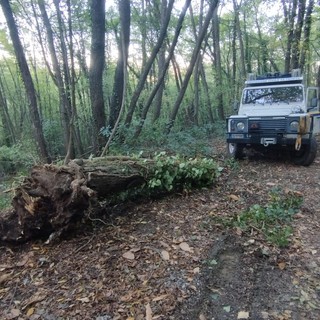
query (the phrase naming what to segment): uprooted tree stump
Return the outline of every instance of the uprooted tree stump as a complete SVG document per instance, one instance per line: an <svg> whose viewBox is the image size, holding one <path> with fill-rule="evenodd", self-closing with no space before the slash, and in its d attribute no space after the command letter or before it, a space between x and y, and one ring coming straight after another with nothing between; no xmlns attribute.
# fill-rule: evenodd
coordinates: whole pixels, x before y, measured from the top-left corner
<svg viewBox="0 0 320 320"><path fill-rule="evenodd" d="M46 165L33 167L29 177L16 189L12 202L13 210L0 216L0 240L5 241L23 242L33 238L46 237L55 232L64 230L75 222L81 220L86 210L91 206L98 205L98 198L107 198L118 193L144 184L148 169L152 161L139 162L131 158L121 157L108 157L89 160L73 160L66 166Z"/></svg>

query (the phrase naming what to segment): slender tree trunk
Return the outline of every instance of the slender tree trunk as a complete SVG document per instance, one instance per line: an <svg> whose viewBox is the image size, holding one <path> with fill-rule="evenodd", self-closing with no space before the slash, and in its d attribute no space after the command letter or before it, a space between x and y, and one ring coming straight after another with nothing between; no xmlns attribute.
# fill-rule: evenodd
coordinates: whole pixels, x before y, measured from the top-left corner
<svg viewBox="0 0 320 320"><path fill-rule="evenodd" d="M160 116L161 111L162 107L162 100L165 87L165 83L166 82L162 81L158 91L157 92L155 98L154 105L154 109L153 122L155 122ZM160 75L162 71L165 67L165 62L166 58L165 57L166 48L165 41L159 51L158 66L158 75ZM161 5L161 10L160 14L161 16L160 21L161 19L161 24L162 26L165 22L167 7L167 0L162 0Z"/></svg>
<svg viewBox="0 0 320 320"><path fill-rule="evenodd" d="M300 67L299 63L300 57L300 48L302 31L304 22L304 18L306 6L306 0L299 0L298 7L298 13L296 26L293 39L294 39L292 46L292 52L291 69L295 69Z"/></svg>
<svg viewBox="0 0 320 320"><path fill-rule="evenodd" d="M309 3L306 11L304 29L304 34L303 45L301 49L300 59L300 63L299 64L302 72L304 71L306 62L306 57L308 53L310 46L310 37L312 22L312 14L314 7L314 0L309 0Z"/></svg>
<svg viewBox="0 0 320 320"><path fill-rule="evenodd" d="M284 13L285 20L285 24L287 27L287 39L285 55L285 68L284 72L286 73L290 72L291 62L292 44L294 40L294 21L296 16L297 6L297 1L299 0L294 0L291 2L289 2L289 7L287 7L286 1L282 0L283 9Z"/></svg>
<svg viewBox="0 0 320 320"><path fill-rule="evenodd" d="M217 94L217 106L219 119L222 120L225 118L224 109L224 100L223 102L224 91L222 77L221 55L220 48L220 39L219 20L217 11L217 7L214 11L213 18L213 40L214 56L215 78Z"/></svg>
<svg viewBox="0 0 320 320"><path fill-rule="evenodd" d="M166 133L169 134L173 126L180 106L188 86L198 55L200 51L203 40L205 38L209 24L212 19L213 13L217 6L218 6L219 0L212 0L209 6L207 15L204 21L202 28L199 33L199 36L195 45L189 65L187 69L185 77L183 81L181 89L176 100L169 118L169 123L168 121Z"/></svg>
<svg viewBox="0 0 320 320"><path fill-rule="evenodd" d="M140 134L146 118L148 112L153 100L161 85L164 80L167 70L170 64L170 62L174 54L174 52L182 27L185 16L186 13L191 2L191 0L186 0L185 6L183 8L179 16L179 18L176 27L175 32L169 51L164 67L161 73L158 78L157 82L146 102L144 107L142 111L140 122L136 129L134 136L136 140Z"/></svg>
<svg viewBox="0 0 320 320"><path fill-rule="evenodd" d="M165 22L162 26L161 30L160 30L158 39L156 43L140 77L137 85L132 95L127 115L125 121L125 125L129 127L131 123L134 111L135 111L138 100L144 87L149 73L159 51L162 46L164 41L167 34L167 30L171 15L174 0L170 0L168 6ZM191 0L186 0L189 1Z"/></svg>
<svg viewBox="0 0 320 320"><path fill-rule="evenodd" d="M33 81L27 62L24 52L23 47L20 40L17 27L14 19L11 7L8 0L1 0L1 6L6 19L13 45L16 57L18 63L22 78L26 91L29 102L29 109L35 140L39 149L39 153L43 161L50 163L51 159L48 152L43 132L41 120L39 115L37 99Z"/></svg>
<svg viewBox="0 0 320 320"><path fill-rule="evenodd" d="M123 98L124 80L125 77L124 70L126 70L127 61L129 45L130 41L130 12L131 12L129 0L119 0L119 7L121 26L121 31L119 47L118 52L118 59L116 68L115 73L114 81L113 90L110 108L109 129L113 129L117 120L119 116L120 109L123 102Z"/></svg>
<svg viewBox="0 0 320 320"><path fill-rule="evenodd" d="M237 3L237 0L233 0L234 9L235 13L235 23L236 33L238 38L240 51L240 78L243 79L246 77L246 67L245 60L244 47L242 34L240 22L240 4Z"/></svg>
<svg viewBox="0 0 320 320"><path fill-rule="evenodd" d="M67 149L70 138L69 131L69 124L70 120L68 114L68 102L67 93L66 93L62 74L60 68L55 48L53 32L51 26L47 13L45 6L44 0L38 0L38 5L40 10L43 23L45 27L46 33L47 42L49 49L53 71L52 76L54 77L53 79L57 86L59 95L59 103L60 117L62 125L63 130L65 151L67 153ZM40 35L40 29L39 32Z"/></svg>
<svg viewBox="0 0 320 320"><path fill-rule="evenodd" d="M8 109L7 102L4 95L3 94L1 86L0 88L0 116L2 125L3 135L5 145L9 147L13 144L15 143L14 135L12 129L8 112Z"/></svg>
<svg viewBox="0 0 320 320"><path fill-rule="evenodd" d="M91 11L92 33L91 46L90 69L90 95L94 127L94 134L93 138L94 152L97 153L100 147L101 147L105 144L106 140L105 136L101 135L101 131L106 125L106 119L104 106L103 85L103 74L105 58L105 0L91 0Z"/></svg>

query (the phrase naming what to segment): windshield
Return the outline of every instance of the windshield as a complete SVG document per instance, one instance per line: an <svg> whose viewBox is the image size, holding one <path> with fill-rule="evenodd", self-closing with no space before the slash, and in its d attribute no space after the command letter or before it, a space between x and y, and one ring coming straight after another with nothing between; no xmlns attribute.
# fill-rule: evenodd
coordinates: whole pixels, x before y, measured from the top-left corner
<svg viewBox="0 0 320 320"><path fill-rule="evenodd" d="M256 88L249 88L244 90L243 95L242 104L268 104L284 102L286 103L301 102L303 101L303 90L302 86L290 86L290 87Z"/></svg>

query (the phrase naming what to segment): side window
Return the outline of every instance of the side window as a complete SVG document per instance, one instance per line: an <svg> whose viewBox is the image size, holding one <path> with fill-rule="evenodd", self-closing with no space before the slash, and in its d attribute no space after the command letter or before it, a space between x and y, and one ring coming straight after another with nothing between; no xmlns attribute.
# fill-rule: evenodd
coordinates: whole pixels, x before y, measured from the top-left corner
<svg viewBox="0 0 320 320"><path fill-rule="evenodd" d="M307 90L307 100L306 98L307 104L307 111L319 111L319 105L318 92L318 88L314 87L309 87Z"/></svg>

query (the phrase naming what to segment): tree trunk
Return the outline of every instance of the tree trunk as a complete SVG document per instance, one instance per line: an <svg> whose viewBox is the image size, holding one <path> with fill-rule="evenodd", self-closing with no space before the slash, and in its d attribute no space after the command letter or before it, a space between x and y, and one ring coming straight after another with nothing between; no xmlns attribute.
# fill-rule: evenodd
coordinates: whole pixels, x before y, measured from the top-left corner
<svg viewBox="0 0 320 320"><path fill-rule="evenodd" d="M202 27L199 33L199 36L195 45L189 65L184 79L182 85L181 89L173 107L173 109L169 118L169 123L168 121L166 133L169 134L173 126L180 106L188 86L198 55L200 51L203 40L207 32L208 27L213 15L213 13L218 4L219 0L213 0L210 4L207 15L204 22Z"/></svg>
<svg viewBox="0 0 320 320"><path fill-rule="evenodd" d="M305 17L304 32L304 34L303 45L301 49L300 60L300 67L302 72L303 72L305 67L306 61L310 46L310 37L312 22L312 14L314 7L314 0L310 0L307 9Z"/></svg>
<svg viewBox="0 0 320 320"><path fill-rule="evenodd" d="M43 132L41 121L39 114L36 94L33 81L27 62L19 36L18 31L13 15L11 7L8 0L2 0L0 3L7 22L15 53L21 74L28 98L29 102L29 110L32 123L33 131L34 135L39 151L40 156L43 161L50 163L51 159L48 153L46 144Z"/></svg>
<svg viewBox="0 0 320 320"><path fill-rule="evenodd" d="M129 45L130 41L130 0L120 0L119 3L119 8L121 25L121 29L120 42L118 45L118 59L116 68L115 73L113 89L110 107L109 129L113 129L117 120L119 116L120 111L124 96L124 78L125 80L124 70L126 70L127 61Z"/></svg>
<svg viewBox="0 0 320 320"><path fill-rule="evenodd" d="M101 130L106 127L106 119L104 107L103 84L103 74L105 59L105 0L91 0L91 16L92 30L91 49L89 78L90 80L90 95L93 118L94 130L93 140L94 152L97 153L100 147L104 145L107 139L101 134Z"/></svg>
<svg viewBox="0 0 320 320"><path fill-rule="evenodd" d="M162 26L159 35L157 42L154 47L150 56L141 74L137 85L132 95L129 107L128 112L125 119L125 125L129 127L131 123L134 112L139 98L142 92L147 79L149 73L155 60L158 53L162 46L166 36L167 32L168 25L170 20L172 8L173 6L174 0L170 0L168 6L165 22ZM191 0L186 0L189 1Z"/></svg>
<svg viewBox="0 0 320 320"><path fill-rule="evenodd" d="M69 124L70 122L68 108L69 110L69 104L67 94L66 92L62 74L60 68L55 48L53 32L51 26L47 13L45 6L44 0L38 0L38 4L41 14L43 22L46 32L46 36L52 63L53 73L49 73L54 77L53 80L57 86L59 95L59 103L60 117L62 125L64 138L64 142L65 152L67 153L69 143L70 139Z"/></svg>
<svg viewBox="0 0 320 320"><path fill-rule="evenodd" d="M224 100L223 102L224 91L222 79L221 53L220 50L220 37L219 24L219 20L217 12L217 7L214 11L213 20L213 38L214 58L215 76L217 95L217 106L219 119L222 120L225 118L224 109Z"/></svg>
<svg viewBox="0 0 320 320"><path fill-rule="evenodd" d="M192 0L186 0L185 6L183 8L180 14L176 27L175 32L169 51L168 55L165 62L164 66L160 74L159 74L157 82L148 98L142 111L141 116L140 122L137 127L134 135L134 139L137 139L140 134L146 118L148 112L154 98L159 89L164 81L165 76L171 60L174 55L174 52L182 27L186 12Z"/></svg>
<svg viewBox="0 0 320 320"><path fill-rule="evenodd" d="M304 22L304 18L306 6L306 0L299 0L298 9L298 15L297 19L296 26L294 33L292 48L292 52L291 69L295 69L300 68L299 61L300 63L300 48L302 31Z"/></svg>

